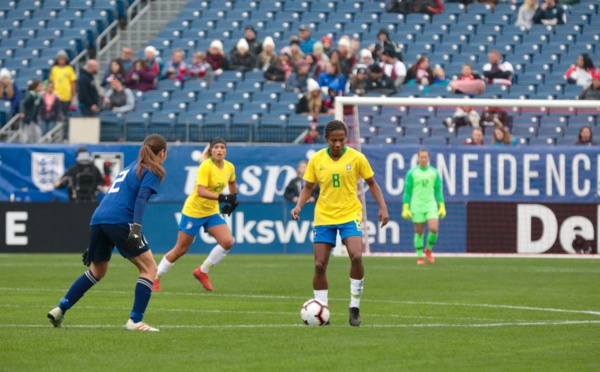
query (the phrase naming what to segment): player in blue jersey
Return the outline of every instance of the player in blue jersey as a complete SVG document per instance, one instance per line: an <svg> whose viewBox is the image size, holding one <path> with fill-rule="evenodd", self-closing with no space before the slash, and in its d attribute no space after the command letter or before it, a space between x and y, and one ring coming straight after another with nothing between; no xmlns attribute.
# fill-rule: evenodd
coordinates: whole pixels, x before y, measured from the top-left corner
<svg viewBox="0 0 600 372"><path fill-rule="evenodd" d="M142 233L142 218L146 204L150 197L158 192L159 185L166 175L162 165L167 157L167 142L161 135L153 134L146 138L139 152L139 158L127 167L116 177L106 195L94 213L91 220L89 246L83 256L84 265L91 267L74 282L64 297L60 300L59 305L48 313L48 318L55 327L60 327L67 311L95 284L104 277L108 269L113 248L117 248L121 255L131 261L138 269L140 273L135 289L135 298L130 318L125 325L125 330L150 331L159 331L141 321L151 296L153 279L156 274L157 267L147 242Z"/></svg>

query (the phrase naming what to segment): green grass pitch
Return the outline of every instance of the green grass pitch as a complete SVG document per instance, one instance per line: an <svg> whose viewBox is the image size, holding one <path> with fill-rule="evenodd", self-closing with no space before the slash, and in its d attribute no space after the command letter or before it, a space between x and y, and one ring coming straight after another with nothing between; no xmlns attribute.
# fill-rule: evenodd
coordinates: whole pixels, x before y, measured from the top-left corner
<svg viewBox="0 0 600 372"><path fill-rule="evenodd" d="M146 322L160 329L158 333L128 332L122 329L131 308L138 270L119 256L114 256L108 275L68 312L62 328L53 329L46 317L74 280L85 270L78 255L4 255L0 256L0 371L102 371L117 370L140 371L346 371L457 370L593 371L600 367L600 261L595 259L499 258L438 257L436 264L418 268L414 258L365 257L366 278L361 307L363 323L358 329L348 326L349 280L349 261L343 257L332 257L329 268L331 327L307 327L302 324L299 316L301 304L312 296L312 256L273 256L231 255L210 272L215 292L207 293L192 276L193 270L205 256L189 255L181 259L162 280L163 292L154 293L145 317Z"/></svg>

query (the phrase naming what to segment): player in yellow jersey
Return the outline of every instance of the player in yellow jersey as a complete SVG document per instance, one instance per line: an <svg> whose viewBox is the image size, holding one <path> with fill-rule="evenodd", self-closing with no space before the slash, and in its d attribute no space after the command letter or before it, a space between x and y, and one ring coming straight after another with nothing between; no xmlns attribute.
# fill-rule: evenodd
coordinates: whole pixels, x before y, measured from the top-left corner
<svg viewBox="0 0 600 372"><path fill-rule="evenodd" d="M206 148L201 158L201 164L198 171L194 192L189 195L183 207L176 246L166 254L159 264L156 277L154 281L153 290L160 291L160 279L180 257L187 253L201 227L216 239L217 243L201 266L196 269L193 274L207 291L212 291L212 286L209 280L208 271L225 257L234 244L234 240L231 231L220 213L230 215L237 208L237 188L235 180L235 170L233 164L225 160L227 149L226 142L220 138L214 138ZM228 196L221 194L227 185L229 192ZM219 202L225 203L219 212Z"/></svg>
<svg viewBox="0 0 600 372"><path fill-rule="evenodd" d="M314 227L314 247L315 269L313 280L314 297L328 304L328 284L326 272L331 250L335 245L338 232L347 249L351 261L350 278L350 287L351 297L349 309L349 322L351 326L359 326L361 322L359 308L364 282L364 268L362 260L362 205L358 197L357 185L361 177L369 186L369 190L379 205L378 220L383 228L388 222L389 218L387 207L380 188L374 178L374 173L366 157L361 153L351 148L346 147L347 129L343 122L335 120L328 123L325 128L325 137L329 146L317 152L310 159L303 178L306 182L296 206L291 212L292 218L297 221L302 208L311 196L312 190L318 182L321 192L315 208Z"/></svg>

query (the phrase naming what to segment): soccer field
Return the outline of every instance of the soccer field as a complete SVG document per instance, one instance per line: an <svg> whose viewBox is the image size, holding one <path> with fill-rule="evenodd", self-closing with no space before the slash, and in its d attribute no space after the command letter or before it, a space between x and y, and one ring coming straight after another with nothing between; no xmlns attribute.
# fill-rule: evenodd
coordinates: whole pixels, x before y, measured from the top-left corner
<svg viewBox="0 0 600 372"><path fill-rule="evenodd" d="M0 255L0 331L2 342L0 349L0 371L30 370L233 371L293 371L502 370L571 371L598 370L600 363L600 261L592 259L510 258L438 258L435 265L416 267L415 258L365 257L365 289L361 304L362 325L358 328L348 326L349 281L347 257L332 257L329 268L331 327L306 327L301 322L299 312L303 302L312 297L312 256L269 256L231 255L210 273L215 292L207 293L190 273L205 256L189 255L181 259L162 280L163 293L154 293L144 320L161 330L157 333L128 332L122 329L130 312L137 275L134 266L115 255L107 276L98 284L67 314L62 328L54 329L45 317L84 269L78 255L5 255Z"/></svg>

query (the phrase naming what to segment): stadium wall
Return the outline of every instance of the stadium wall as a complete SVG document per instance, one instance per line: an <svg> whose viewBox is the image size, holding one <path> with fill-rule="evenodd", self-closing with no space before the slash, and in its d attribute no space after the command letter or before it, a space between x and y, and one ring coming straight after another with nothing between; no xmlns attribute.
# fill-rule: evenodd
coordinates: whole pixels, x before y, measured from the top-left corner
<svg viewBox="0 0 600 372"><path fill-rule="evenodd" d="M590 243L592 253L597 253L596 234L600 230L597 207L600 195L598 152L592 149L569 147L533 147L517 148L495 147L467 147L461 148L431 147L433 165L439 169L443 177L448 216L442 223L441 232L436 248L437 252L518 253L575 253L572 242L577 233ZM237 253L311 253L312 206L304 207L300 222L289 221L289 210L294 206L285 202L282 196L286 184L294 175L297 162L308 157L320 148L303 146L229 146L228 159L235 163L241 206L228 221L234 232ZM87 223L94 208L82 203L5 203L0 207L0 252L80 252L87 239ZM389 227L381 231L372 220L369 226L372 253L412 253L413 225L400 219L404 175L415 162L416 146L364 146L363 151L370 160L388 203L392 220ZM50 190L49 185L74 163L77 146L18 146L6 145L1 148L0 182L2 200L25 200L39 198L40 190ZM167 177L147 211L144 230L155 252L164 253L174 244L177 223L183 202L193 187L202 146L172 145L166 165ZM88 147L99 165L107 161L112 162L111 173L114 177L122 167L135 159L139 146L129 145L96 145ZM194 252L208 252L213 243L208 235L202 233L195 243ZM85 232L75 239L57 229L56 224L75 226ZM66 201L66 192L54 190L42 194ZM374 220L378 207L368 198L368 217ZM38 242L40 236L53 237ZM28 212L25 220L20 212ZM19 237L27 237L27 245Z"/></svg>

